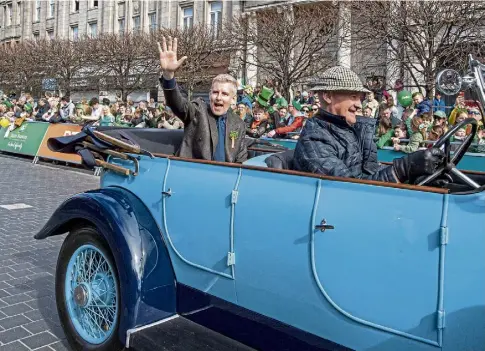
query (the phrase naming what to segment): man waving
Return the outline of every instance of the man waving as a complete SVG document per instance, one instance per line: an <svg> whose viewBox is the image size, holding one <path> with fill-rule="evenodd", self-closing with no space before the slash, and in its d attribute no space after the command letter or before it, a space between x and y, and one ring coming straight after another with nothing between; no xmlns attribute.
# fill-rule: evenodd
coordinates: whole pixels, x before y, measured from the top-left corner
<svg viewBox="0 0 485 351"><path fill-rule="evenodd" d="M235 99L237 91L237 81L231 76L227 74L220 74L213 79L211 88L209 105L200 98L190 102L181 95L174 78L175 73L187 58L186 55L177 61L177 38L168 37L168 42L163 36L162 45L158 44L160 55L160 64L162 75L160 82L163 87L166 103L172 110L174 114L184 122L185 128L183 141L177 155L182 157L227 162L234 162L243 163L247 158L247 149L244 142L245 132L245 123L231 111L228 111L231 104Z"/></svg>

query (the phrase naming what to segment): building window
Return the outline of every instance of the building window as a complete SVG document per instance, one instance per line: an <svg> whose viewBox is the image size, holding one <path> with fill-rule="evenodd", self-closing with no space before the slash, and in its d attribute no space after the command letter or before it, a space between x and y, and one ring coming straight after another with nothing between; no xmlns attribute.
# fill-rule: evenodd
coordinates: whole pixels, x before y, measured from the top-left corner
<svg viewBox="0 0 485 351"><path fill-rule="evenodd" d="M119 3L118 6L118 16L123 17L125 16L125 3Z"/></svg>
<svg viewBox="0 0 485 351"><path fill-rule="evenodd" d="M123 36L125 31L125 20L126 19L122 18L118 20L119 31L119 35Z"/></svg>
<svg viewBox="0 0 485 351"><path fill-rule="evenodd" d="M38 32L34 32L33 35L34 42L35 40L36 42L39 41L40 35L40 33Z"/></svg>
<svg viewBox="0 0 485 351"><path fill-rule="evenodd" d="M94 0L90 0L90 8L98 8L98 2L100 1Z"/></svg>
<svg viewBox="0 0 485 351"><path fill-rule="evenodd" d="M73 1L72 2L72 12L79 12L79 5L80 1L79 0L75 0Z"/></svg>
<svg viewBox="0 0 485 351"><path fill-rule="evenodd" d="M156 13L150 13L149 16L149 24L150 30L151 32L155 32L157 29L157 24Z"/></svg>
<svg viewBox="0 0 485 351"><path fill-rule="evenodd" d="M187 8L183 8L183 28L186 29L192 28L193 24L193 7L185 7Z"/></svg>
<svg viewBox="0 0 485 351"><path fill-rule="evenodd" d="M97 22L92 22L88 24L89 28L89 34L91 38L96 38L97 34Z"/></svg>
<svg viewBox="0 0 485 351"><path fill-rule="evenodd" d="M19 2L21 1L17 2L17 10L16 23L19 24L20 24L21 20L21 16L22 12L21 14L22 9L21 6L21 2Z"/></svg>
<svg viewBox="0 0 485 351"><path fill-rule="evenodd" d="M140 16L137 16L133 17L133 31L136 33L140 31L141 25L140 20Z"/></svg>
<svg viewBox="0 0 485 351"><path fill-rule="evenodd" d="M133 13L135 14L139 14L140 12L140 1L138 0L134 0L133 3Z"/></svg>
<svg viewBox="0 0 485 351"><path fill-rule="evenodd" d="M49 18L53 18L55 13L55 0L49 0Z"/></svg>
<svg viewBox="0 0 485 351"><path fill-rule="evenodd" d="M150 1L149 2L149 12L154 12L156 11L157 3L156 1L152 0Z"/></svg>
<svg viewBox="0 0 485 351"><path fill-rule="evenodd" d="M214 39L218 37L222 29L222 2L220 1L216 1L218 2L214 2L210 3L210 20L211 28L213 35Z"/></svg>
<svg viewBox="0 0 485 351"><path fill-rule="evenodd" d="M49 40L53 40L54 38L54 31L53 29L49 29L46 31L46 35Z"/></svg>
<svg viewBox="0 0 485 351"><path fill-rule="evenodd" d="M71 32L70 34L71 40L76 41L79 39L78 28L77 24L76 26L71 26Z"/></svg>
<svg viewBox="0 0 485 351"><path fill-rule="evenodd" d="M36 0L35 3L34 18L34 22L38 22L40 21L41 9L41 2L40 0Z"/></svg>
<svg viewBox="0 0 485 351"><path fill-rule="evenodd" d="M8 4L7 6L6 21L6 26L11 26L12 24L12 4Z"/></svg>

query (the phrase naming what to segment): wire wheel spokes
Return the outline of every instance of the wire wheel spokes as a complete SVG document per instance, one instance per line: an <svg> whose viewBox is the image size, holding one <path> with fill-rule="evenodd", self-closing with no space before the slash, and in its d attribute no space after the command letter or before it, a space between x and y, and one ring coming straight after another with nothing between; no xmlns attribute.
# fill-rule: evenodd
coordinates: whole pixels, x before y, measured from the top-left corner
<svg viewBox="0 0 485 351"><path fill-rule="evenodd" d="M66 289L69 293L66 299L71 319L76 329L85 340L94 343L102 343L110 336L117 323L118 301L118 294L116 278L109 262L100 250L90 245L86 245L79 248L71 258L66 276Z"/></svg>

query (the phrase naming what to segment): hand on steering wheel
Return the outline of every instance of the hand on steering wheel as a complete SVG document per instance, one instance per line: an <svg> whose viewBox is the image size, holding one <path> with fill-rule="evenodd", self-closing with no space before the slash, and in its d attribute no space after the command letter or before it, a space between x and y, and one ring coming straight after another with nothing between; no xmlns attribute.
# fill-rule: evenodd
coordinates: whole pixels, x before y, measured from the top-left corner
<svg viewBox="0 0 485 351"><path fill-rule="evenodd" d="M443 175L454 175L458 177L466 183L475 189L481 186L475 182L456 168L457 165L461 160L471 144L477 132L478 124L474 118L468 118L454 126L435 143L433 147L436 148L441 148L444 144L444 149L445 157L443 166L439 167L434 174L427 177L417 185L424 185L428 184L437 178ZM453 157L451 157L451 146L450 139L458 130L470 124L472 126L472 130L459 147L457 151L454 152Z"/></svg>

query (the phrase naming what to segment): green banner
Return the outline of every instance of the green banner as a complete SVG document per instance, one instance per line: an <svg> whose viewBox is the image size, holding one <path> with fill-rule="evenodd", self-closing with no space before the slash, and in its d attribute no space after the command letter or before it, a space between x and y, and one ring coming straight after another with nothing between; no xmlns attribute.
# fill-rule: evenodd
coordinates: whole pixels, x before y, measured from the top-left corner
<svg viewBox="0 0 485 351"><path fill-rule="evenodd" d="M44 137L49 126L49 123L43 122L24 122L21 126L12 131L8 132L8 129L4 128L0 128L0 151L8 152L26 155L35 156Z"/></svg>

